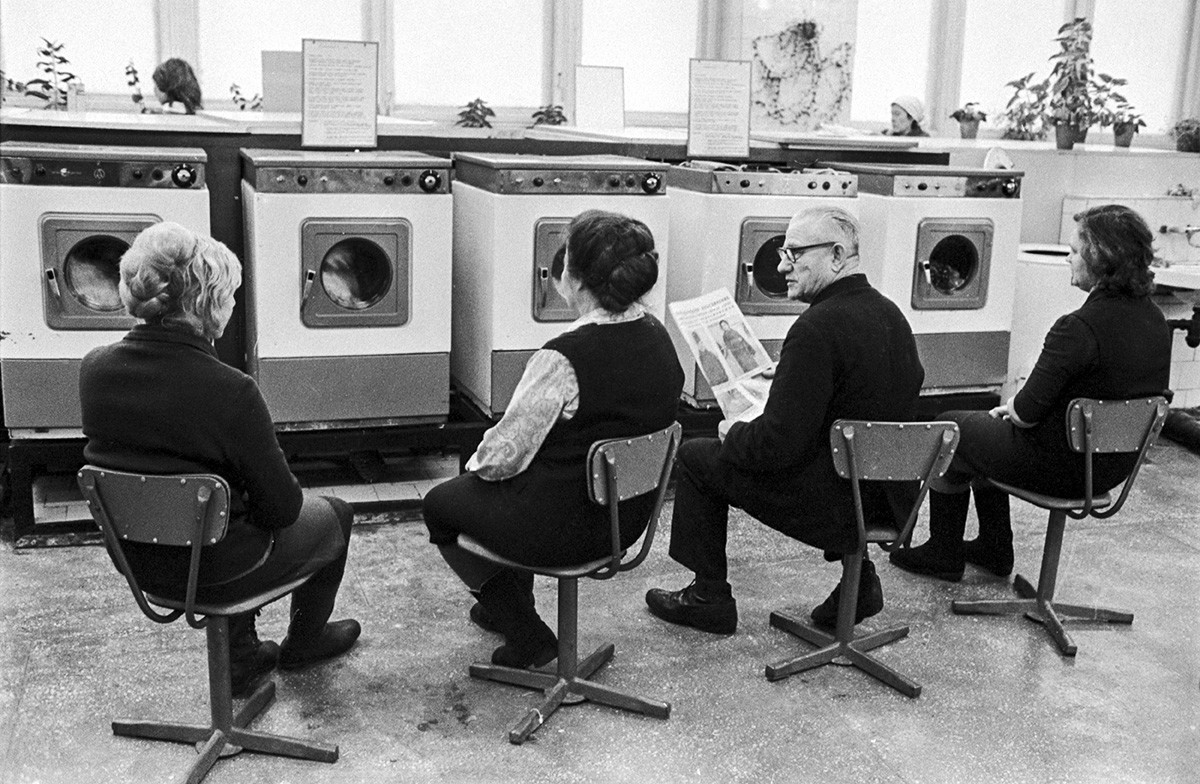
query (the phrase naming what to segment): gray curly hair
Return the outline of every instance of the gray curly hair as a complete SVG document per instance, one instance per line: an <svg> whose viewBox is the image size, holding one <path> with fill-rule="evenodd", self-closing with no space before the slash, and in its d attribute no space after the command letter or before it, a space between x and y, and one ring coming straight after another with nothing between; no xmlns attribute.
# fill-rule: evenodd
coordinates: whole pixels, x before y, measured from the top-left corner
<svg viewBox="0 0 1200 784"><path fill-rule="evenodd" d="M241 265L235 255L222 243L172 222L159 222L142 231L121 259L119 292L122 302L131 315L146 322L184 328L209 340L219 338L232 312L234 293L241 283Z"/></svg>

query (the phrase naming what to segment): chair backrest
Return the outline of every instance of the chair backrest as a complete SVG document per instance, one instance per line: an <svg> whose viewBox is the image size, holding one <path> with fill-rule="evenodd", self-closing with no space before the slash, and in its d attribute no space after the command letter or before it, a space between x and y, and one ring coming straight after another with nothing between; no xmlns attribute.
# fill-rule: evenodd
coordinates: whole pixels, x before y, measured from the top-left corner
<svg viewBox="0 0 1200 784"><path fill-rule="evenodd" d="M205 474L169 475L148 475L118 471L87 465L78 472L78 484L86 499L93 517L103 533L108 551L128 583L141 609L150 619L164 623L171 622L185 612L190 625L200 629L207 621L195 618L193 610L198 579L201 547L222 541L227 530L230 490L223 477ZM185 610L159 614L150 607L128 563L121 545L122 541L191 547Z"/></svg>
<svg viewBox="0 0 1200 784"><path fill-rule="evenodd" d="M1067 512L1073 517L1080 518L1089 515L1105 519L1120 511L1149 448L1153 444L1162 428L1169 410L1165 396L1153 396L1129 400L1106 400L1078 398L1071 401L1066 412L1067 435L1070 446L1075 452L1084 453L1085 477L1085 504L1079 512ZM1093 454L1139 453L1134 467L1125 481L1118 500L1101 511L1093 509Z"/></svg>
<svg viewBox="0 0 1200 784"><path fill-rule="evenodd" d="M610 514L612 554L608 565L591 576L605 580L619 572L634 568L647 556L654 536L682 431L681 425L677 422L662 430L640 436L610 439L594 442L589 450L586 461L589 497L594 502L608 507ZM620 534L619 503L652 492L656 492L652 513L638 555L622 563Z"/></svg>
<svg viewBox="0 0 1200 784"><path fill-rule="evenodd" d="M909 537L931 481L945 474L959 441L959 431L956 423L947 421L913 422L908 423L839 419L831 425L830 438L834 466L838 475L851 481L860 546L866 544L867 534L859 481L920 481L919 493L905 523L891 540L878 542L887 549L892 550Z"/></svg>

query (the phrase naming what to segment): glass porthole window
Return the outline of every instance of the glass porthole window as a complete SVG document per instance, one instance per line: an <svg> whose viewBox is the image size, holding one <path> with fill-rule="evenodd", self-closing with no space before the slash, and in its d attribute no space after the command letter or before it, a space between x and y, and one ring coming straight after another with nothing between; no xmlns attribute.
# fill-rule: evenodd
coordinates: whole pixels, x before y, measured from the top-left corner
<svg viewBox="0 0 1200 784"><path fill-rule="evenodd" d="M63 270L66 286L72 297L90 310L104 312L122 311L123 307L119 294L119 265L121 257L129 247L128 243L115 237L104 235L99 235L86 238L74 245L65 257Z"/></svg>

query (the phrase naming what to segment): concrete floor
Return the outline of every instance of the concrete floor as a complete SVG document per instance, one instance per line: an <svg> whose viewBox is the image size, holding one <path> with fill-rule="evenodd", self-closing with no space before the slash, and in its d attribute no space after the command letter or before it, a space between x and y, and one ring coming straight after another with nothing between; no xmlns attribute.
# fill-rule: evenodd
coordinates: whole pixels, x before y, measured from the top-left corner
<svg viewBox="0 0 1200 784"><path fill-rule="evenodd" d="M217 763L208 782L729 782L1195 782L1200 779L1200 545L1197 541L1200 458L1167 441L1154 448L1126 510L1113 520L1072 523L1067 530L1058 596L1131 609L1138 615L1132 627L1075 626L1078 658L1062 658L1039 626L1020 618L955 617L948 609L952 597L1007 597L1009 584L971 568L957 586L914 577L877 558L888 605L860 629L909 622L910 637L879 650L880 658L924 684L923 696L911 701L851 668L827 667L770 684L762 666L805 650L806 644L767 625L769 610L792 606L804 614L834 586L840 569L813 551L736 514L731 535L731 566L742 618L738 635L717 637L659 623L646 612L642 596L649 586L679 587L689 579L666 555L666 529L645 565L610 582L581 584L581 649L612 640L617 657L596 679L672 702L672 716L665 722L586 704L562 709L522 748L506 742L507 727L538 701L536 693L468 678L467 667L499 642L467 622L469 598L439 559L417 522L358 526L337 615L360 618L365 630L358 648L341 660L302 673L277 674L278 700L255 727L339 743L342 758L333 765L245 754ZM113 737L108 723L117 716L202 721L208 714L203 635L181 624L160 627L143 618L100 547L13 550L5 544L0 558L0 782L159 782L180 774L195 756L188 746ZM1036 577L1045 525L1043 511L1014 502L1018 570ZM286 626L283 604L266 608L258 626L264 637L279 638ZM553 619L554 584L539 577L539 606Z"/></svg>

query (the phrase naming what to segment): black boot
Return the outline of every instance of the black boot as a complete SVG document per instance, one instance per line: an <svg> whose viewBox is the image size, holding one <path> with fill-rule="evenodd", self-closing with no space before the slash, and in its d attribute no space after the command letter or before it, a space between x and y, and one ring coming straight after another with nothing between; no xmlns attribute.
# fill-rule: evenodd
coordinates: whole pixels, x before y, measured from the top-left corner
<svg viewBox="0 0 1200 784"><path fill-rule="evenodd" d="M883 597L881 585L873 563L865 557L862 563L856 606L854 623L858 624L864 619L878 614L883 609ZM810 615L814 625L831 630L836 629L840 597L840 581L824 602L813 609Z"/></svg>
<svg viewBox="0 0 1200 784"><path fill-rule="evenodd" d="M547 664L558 656L558 640L536 611L531 581L519 575L515 570L505 569L488 579L479 589L479 602L485 613L505 637L506 642L492 653L492 663L520 669Z"/></svg>
<svg viewBox="0 0 1200 784"><path fill-rule="evenodd" d="M274 641L260 641L255 630L255 619L259 611L253 611L229 617L229 648L232 697L242 697L248 695L277 665L281 649Z"/></svg>
<svg viewBox="0 0 1200 784"><path fill-rule="evenodd" d="M889 561L903 570L952 582L961 581L965 568L963 544L966 516L970 501L970 492L950 493L930 491L930 539L921 546L896 550L890 554Z"/></svg>
<svg viewBox="0 0 1200 784"><path fill-rule="evenodd" d="M503 631L479 600L479 591L472 589L471 594L476 600L469 611L469 619L482 629L492 633L503 634ZM532 593L534 582L533 572L514 572L518 580L525 589Z"/></svg>
<svg viewBox="0 0 1200 784"><path fill-rule="evenodd" d="M966 562L979 566L1000 577L1006 577L1012 572L1014 564L1013 540L1008 495L995 487L977 487L972 490L979 524L979 537L964 543L964 557Z"/></svg>

